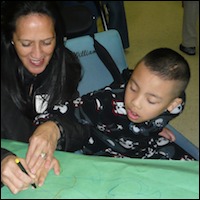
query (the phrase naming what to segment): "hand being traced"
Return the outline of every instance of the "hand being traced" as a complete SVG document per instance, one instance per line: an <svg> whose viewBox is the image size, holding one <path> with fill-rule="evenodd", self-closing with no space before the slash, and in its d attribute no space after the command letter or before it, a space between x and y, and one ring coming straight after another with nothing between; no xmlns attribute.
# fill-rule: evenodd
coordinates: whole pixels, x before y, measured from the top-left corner
<svg viewBox="0 0 200 200"><path fill-rule="evenodd" d="M56 148L58 139L60 136L59 128L57 126L53 121L48 121L44 123L40 125L39 125L29 140L29 146L28 151L26 155L26 161L33 174L35 174L38 169L45 163L44 167L49 168L52 162L54 152ZM40 156L44 153L45 157Z"/></svg>
<svg viewBox="0 0 200 200"><path fill-rule="evenodd" d="M50 163L49 168L45 167L45 163L43 163L43 164L38 170L36 173L36 182L38 186L42 186L43 185L45 180L47 176L49 171L53 168L54 169L54 173L57 175L61 174L60 173L60 166L58 160L54 157L52 160L51 165Z"/></svg>

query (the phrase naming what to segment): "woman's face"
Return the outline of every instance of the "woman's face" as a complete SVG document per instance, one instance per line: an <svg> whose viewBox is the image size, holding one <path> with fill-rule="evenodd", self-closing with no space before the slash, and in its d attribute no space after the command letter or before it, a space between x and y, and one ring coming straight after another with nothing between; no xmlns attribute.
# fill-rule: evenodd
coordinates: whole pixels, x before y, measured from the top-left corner
<svg viewBox="0 0 200 200"><path fill-rule="evenodd" d="M44 71L50 60L53 54L55 48L56 42L56 37L53 20L49 16L41 14L28 14L30 15L22 16L16 20L16 30L13 35L13 43L17 53L24 66L28 71L34 75L40 74Z"/></svg>

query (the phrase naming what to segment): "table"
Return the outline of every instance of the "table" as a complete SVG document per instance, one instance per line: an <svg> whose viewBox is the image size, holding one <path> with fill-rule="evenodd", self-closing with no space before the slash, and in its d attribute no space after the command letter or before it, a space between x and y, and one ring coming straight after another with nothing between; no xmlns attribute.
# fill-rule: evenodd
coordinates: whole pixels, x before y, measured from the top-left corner
<svg viewBox="0 0 200 200"><path fill-rule="evenodd" d="M145 199L199 199L199 161L152 160L135 159L125 158L113 158L93 156L89 156L73 153L56 151L55 155L59 161L61 166L61 174L57 177L52 170L51 170L43 186L36 189L30 188L15 195L5 186L1 189L1 199L8 199L73 199ZM15 152L19 157L24 157L27 149L27 144L8 140L1 140L1 146Z"/></svg>

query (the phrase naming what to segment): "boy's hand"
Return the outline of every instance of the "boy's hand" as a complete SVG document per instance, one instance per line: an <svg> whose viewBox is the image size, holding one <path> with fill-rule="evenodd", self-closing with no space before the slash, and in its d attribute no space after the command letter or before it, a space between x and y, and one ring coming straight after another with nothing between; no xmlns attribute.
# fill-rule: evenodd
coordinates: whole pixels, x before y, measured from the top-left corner
<svg viewBox="0 0 200 200"><path fill-rule="evenodd" d="M176 138L175 137L175 136L172 131L167 128L163 128L163 129L158 135L162 136L167 139L173 142L174 142Z"/></svg>

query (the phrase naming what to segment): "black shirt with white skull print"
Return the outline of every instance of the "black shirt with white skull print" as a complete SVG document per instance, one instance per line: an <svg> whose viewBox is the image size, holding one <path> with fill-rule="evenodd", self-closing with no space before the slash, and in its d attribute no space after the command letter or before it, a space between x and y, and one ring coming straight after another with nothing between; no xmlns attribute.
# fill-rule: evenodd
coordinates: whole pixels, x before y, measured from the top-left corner
<svg viewBox="0 0 200 200"><path fill-rule="evenodd" d="M185 103L185 93L180 96L184 101L171 112L167 110L155 118L141 123L133 123L128 119L124 104L124 98L125 86L124 84L114 88L106 87L104 89L92 92L79 98L74 101L75 115L79 122L86 124L90 124L93 126L93 130L91 134L88 142L81 151L85 154L90 155L96 155L118 157L142 158L147 159L147 158L162 159L175 159L182 160L180 159L189 160L194 158L175 143L171 142L167 139L158 135L166 125L183 111Z"/></svg>

